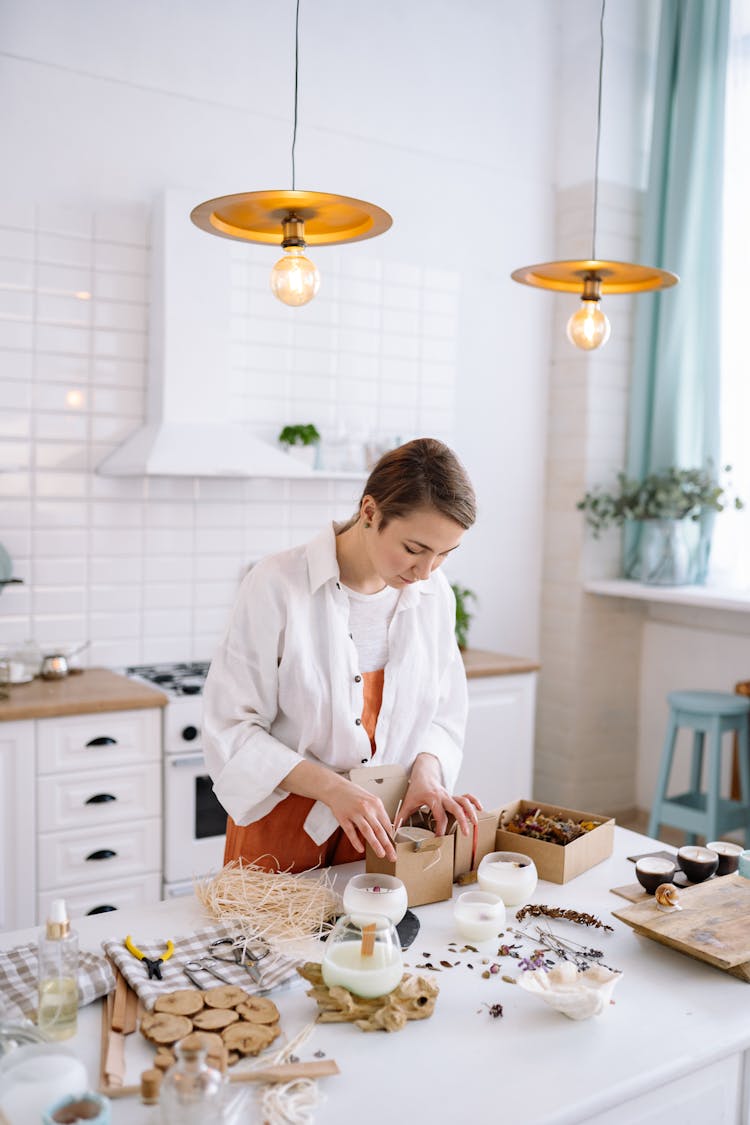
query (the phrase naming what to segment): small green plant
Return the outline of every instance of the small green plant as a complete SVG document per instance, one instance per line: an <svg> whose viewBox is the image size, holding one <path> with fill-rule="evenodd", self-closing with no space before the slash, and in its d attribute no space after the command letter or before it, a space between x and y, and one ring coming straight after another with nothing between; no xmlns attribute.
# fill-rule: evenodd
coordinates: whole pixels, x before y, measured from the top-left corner
<svg viewBox="0 0 750 1125"><path fill-rule="evenodd" d="M290 446L297 445L308 446L316 444L320 441L320 434L314 424L307 424L305 425L288 425L283 428L278 436L278 441L282 444Z"/></svg>
<svg viewBox="0 0 750 1125"><path fill-rule="evenodd" d="M456 599L456 614L455 633L459 648L463 649L467 648L469 627L473 614L468 608L468 603L472 600L476 602L477 598L475 593L470 589L461 587L456 584L450 584Z"/></svg>
<svg viewBox="0 0 750 1125"><path fill-rule="evenodd" d="M739 510L745 506L740 498L729 494L729 484L725 487L720 484L711 468L680 469L671 467L658 473L652 473L641 481L631 480L622 472L617 475L617 487L609 492L596 488L586 493L576 506L585 513L586 522L597 539L609 526L620 526L627 520L667 519L671 520L690 519L697 522L705 511L721 512L729 505ZM723 472L731 472L731 466L726 465Z"/></svg>

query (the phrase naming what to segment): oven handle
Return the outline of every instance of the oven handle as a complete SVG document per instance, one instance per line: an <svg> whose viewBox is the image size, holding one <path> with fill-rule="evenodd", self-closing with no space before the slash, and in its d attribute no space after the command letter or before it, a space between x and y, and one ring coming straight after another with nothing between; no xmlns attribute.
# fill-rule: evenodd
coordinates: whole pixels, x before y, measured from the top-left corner
<svg viewBox="0 0 750 1125"><path fill-rule="evenodd" d="M168 760L171 766L178 767L182 767L193 766L204 761L203 753L197 753L188 756L174 757L169 758Z"/></svg>

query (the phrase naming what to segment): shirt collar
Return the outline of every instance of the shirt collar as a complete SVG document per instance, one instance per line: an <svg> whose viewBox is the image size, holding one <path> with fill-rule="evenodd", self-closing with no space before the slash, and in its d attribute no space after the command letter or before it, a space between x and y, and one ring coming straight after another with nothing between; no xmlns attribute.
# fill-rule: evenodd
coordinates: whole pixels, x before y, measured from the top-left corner
<svg viewBox="0 0 750 1125"><path fill-rule="evenodd" d="M336 554L335 537L337 525L332 522L325 527L316 537L307 544L306 549L311 592L314 593L330 580L340 581L340 573ZM428 579L405 587L401 592L397 609L401 610L411 608L417 604L421 596L435 594L435 575L431 574Z"/></svg>

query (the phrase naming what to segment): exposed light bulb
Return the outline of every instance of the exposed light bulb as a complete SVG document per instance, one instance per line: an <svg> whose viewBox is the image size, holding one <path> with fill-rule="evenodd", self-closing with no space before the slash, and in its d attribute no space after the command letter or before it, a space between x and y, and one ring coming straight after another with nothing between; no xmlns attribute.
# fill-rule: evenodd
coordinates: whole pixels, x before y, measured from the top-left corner
<svg viewBox="0 0 750 1125"><path fill-rule="evenodd" d="M301 246L290 246L285 248L284 255L273 267L270 280L272 292L281 301L290 306L300 306L309 302L317 294L320 284L320 275L316 265L305 256Z"/></svg>
<svg viewBox="0 0 750 1125"><path fill-rule="evenodd" d="M599 300L582 299L581 306L569 319L566 330L568 338L573 345L584 350L592 350L604 346L609 339L611 328L609 320L599 306Z"/></svg>

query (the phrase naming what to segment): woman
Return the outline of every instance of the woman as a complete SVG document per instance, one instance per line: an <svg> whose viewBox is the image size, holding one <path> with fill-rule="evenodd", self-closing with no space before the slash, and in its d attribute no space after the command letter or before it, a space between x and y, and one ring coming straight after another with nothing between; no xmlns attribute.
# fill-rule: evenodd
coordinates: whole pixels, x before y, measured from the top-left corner
<svg viewBox="0 0 750 1125"><path fill-rule="evenodd" d="M481 805L474 796L450 796L460 766L467 707L465 675L454 635L455 605L450 586L438 569L475 520L475 496L466 472L448 447L433 439L416 439L384 455L369 475L356 515L345 525L330 525L310 543L260 561L244 579L225 638L211 664L204 692L204 750L216 794L229 815L224 863L241 857L270 869L299 871L361 858L366 842L378 856L395 860L390 820L380 799L349 779L347 771L366 765L402 764L411 774L399 820L427 805L441 834L451 813L467 835Z"/></svg>

